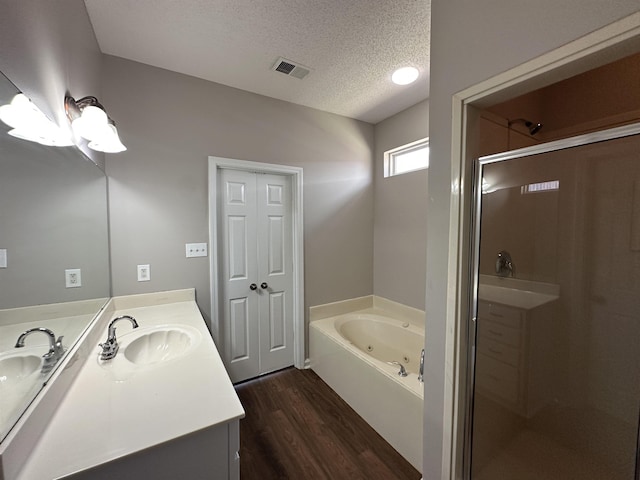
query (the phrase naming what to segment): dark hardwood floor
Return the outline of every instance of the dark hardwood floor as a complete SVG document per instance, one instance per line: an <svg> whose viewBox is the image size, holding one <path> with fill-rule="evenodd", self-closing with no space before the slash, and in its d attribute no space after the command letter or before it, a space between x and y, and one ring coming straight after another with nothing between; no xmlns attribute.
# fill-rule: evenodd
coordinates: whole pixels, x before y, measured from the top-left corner
<svg viewBox="0 0 640 480"><path fill-rule="evenodd" d="M312 371L291 368L237 385L236 390L246 412L246 417L240 421L240 459L242 480L268 480L272 479L321 480L361 479L365 480L418 480L422 476Z"/></svg>

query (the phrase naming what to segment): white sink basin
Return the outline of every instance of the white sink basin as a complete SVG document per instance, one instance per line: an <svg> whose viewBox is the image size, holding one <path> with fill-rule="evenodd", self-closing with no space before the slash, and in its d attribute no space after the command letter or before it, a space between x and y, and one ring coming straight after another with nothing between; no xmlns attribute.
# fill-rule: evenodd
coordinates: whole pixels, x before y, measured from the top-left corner
<svg viewBox="0 0 640 480"><path fill-rule="evenodd" d="M17 352L0 355L0 386L4 387L8 387L25 379L35 373L40 372L42 365L42 357L32 353Z"/></svg>
<svg viewBox="0 0 640 480"><path fill-rule="evenodd" d="M200 337L199 332L194 328L178 325L170 325L145 329L141 331L136 330L122 337L122 342L124 346L120 353L130 362L139 366L156 364L172 360L187 355L196 345Z"/></svg>

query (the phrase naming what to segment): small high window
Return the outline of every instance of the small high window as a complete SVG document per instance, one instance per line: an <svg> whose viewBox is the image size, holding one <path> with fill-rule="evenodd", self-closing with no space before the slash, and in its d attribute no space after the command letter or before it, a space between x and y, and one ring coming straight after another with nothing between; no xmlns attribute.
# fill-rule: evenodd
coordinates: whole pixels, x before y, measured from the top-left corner
<svg viewBox="0 0 640 480"><path fill-rule="evenodd" d="M389 150L384 153L384 177L388 177L428 168L429 160L429 140L427 138L399 147Z"/></svg>

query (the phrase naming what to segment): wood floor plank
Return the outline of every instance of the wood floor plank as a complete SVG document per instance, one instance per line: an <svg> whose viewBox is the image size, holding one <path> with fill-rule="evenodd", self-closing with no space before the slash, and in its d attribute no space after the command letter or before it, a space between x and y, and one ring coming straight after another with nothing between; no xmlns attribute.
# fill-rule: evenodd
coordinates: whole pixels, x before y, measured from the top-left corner
<svg viewBox="0 0 640 480"><path fill-rule="evenodd" d="M275 479L310 480L418 480L422 476L311 370L299 370L291 368L237 385L236 389L247 415L240 423L240 459L242 480L268 480Z"/></svg>

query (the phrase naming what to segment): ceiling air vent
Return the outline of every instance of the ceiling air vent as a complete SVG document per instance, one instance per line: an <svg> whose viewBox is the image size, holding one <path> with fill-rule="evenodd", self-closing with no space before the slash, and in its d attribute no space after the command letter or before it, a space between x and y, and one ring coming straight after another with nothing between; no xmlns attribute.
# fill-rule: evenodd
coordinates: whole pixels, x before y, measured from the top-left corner
<svg viewBox="0 0 640 480"><path fill-rule="evenodd" d="M276 62L272 68L272 70L276 71L295 78L302 79L306 77L310 73L310 69L290 60L280 57Z"/></svg>

